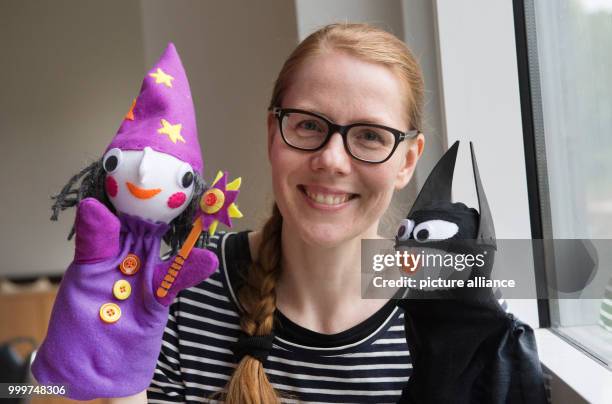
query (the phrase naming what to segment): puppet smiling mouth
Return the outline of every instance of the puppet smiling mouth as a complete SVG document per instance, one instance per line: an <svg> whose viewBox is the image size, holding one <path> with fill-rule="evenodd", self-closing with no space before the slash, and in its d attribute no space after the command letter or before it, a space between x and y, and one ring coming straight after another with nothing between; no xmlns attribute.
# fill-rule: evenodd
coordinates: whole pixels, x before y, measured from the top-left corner
<svg viewBox="0 0 612 404"><path fill-rule="evenodd" d="M161 189L147 189L141 188L132 183L128 181L126 185L131 194L137 198L142 199L148 199L153 197L161 192Z"/></svg>

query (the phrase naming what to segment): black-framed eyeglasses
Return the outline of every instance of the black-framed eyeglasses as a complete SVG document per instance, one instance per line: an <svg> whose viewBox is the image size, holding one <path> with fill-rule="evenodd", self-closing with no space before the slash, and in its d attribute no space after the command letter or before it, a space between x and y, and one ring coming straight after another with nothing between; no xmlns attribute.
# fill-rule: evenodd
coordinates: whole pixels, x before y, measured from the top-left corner
<svg viewBox="0 0 612 404"><path fill-rule="evenodd" d="M400 143L407 138L415 138L420 131L416 130L405 132L379 124L355 123L348 125L339 125L317 114L305 110L286 108L273 108L272 112L278 119L281 135L286 144L296 149L304 151L316 151L321 149L326 145L333 134L337 132L342 136L345 149L353 158L363 162L376 164L385 162L390 158Z"/></svg>

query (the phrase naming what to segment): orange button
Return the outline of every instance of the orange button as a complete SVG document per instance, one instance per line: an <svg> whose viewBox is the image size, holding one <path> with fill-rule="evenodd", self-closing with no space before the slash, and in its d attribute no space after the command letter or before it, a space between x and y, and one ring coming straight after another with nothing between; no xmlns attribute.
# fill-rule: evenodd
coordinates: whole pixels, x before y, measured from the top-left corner
<svg viewBox="0 0 612 404"><path fill-rule="evenodd" d="M131 292L131 286L129 282L125 280L121 279L121 280L116 281L113 286L113 294L116 298L120 300L124 300L128 298L130 296Z"/></svg>
<svg viewBox="0 0 612 404"><path fill-rule="evenodd" d="M106 323L114 323L120 319L121 315L121 310L119 306L113 303L106 303L101 306L99 314L101 319Z"/></svg>
<svg viewBox="0 0 612 404"><path fill-rule="evenodd" d="M128 275L134 275L140 268L140 259L134 254L129 253L124 259L119 266L119 268L123 274Z"/></svg>

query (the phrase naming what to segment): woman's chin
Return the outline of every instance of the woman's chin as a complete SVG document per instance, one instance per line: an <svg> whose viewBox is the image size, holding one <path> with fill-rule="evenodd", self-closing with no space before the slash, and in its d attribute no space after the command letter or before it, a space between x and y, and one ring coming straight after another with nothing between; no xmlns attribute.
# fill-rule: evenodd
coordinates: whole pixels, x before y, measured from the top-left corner
<svg viewBox="0 0 612 404"><path fill-rule="evenodd" d="M320 224L312 224L305 228L299 229L297 233L304 244L325 249L337 247L358 236L358 234L353 235L351 229L345 229L342 225L326 223Z"/></svg>

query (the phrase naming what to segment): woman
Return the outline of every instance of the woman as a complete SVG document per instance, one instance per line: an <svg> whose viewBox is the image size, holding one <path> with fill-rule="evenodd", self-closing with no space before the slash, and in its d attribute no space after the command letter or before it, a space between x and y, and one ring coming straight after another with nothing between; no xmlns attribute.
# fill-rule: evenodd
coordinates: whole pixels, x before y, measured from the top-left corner
<svg viewBox="0 0 612 404"><path fill-rule="evenodd" d="M418 63L402 41L384 31L364 24L334 24L318 30L297 46L284 65L277 79L268 114L268 150L275 199L274 212L261 231L213 237L211 247L219 254L220 270L199 286L181 293L172 307L157 368L147 398L152 402L201 400L212 397L231 403L271 403L280 400L343 402L396 402L410 374L410 359L403 332L403 314L393 301L361 299L360 276L360 240L376 238L380 218L389 206L393 192L407 185L425 145L422 129L423 81Z"/></svg>

